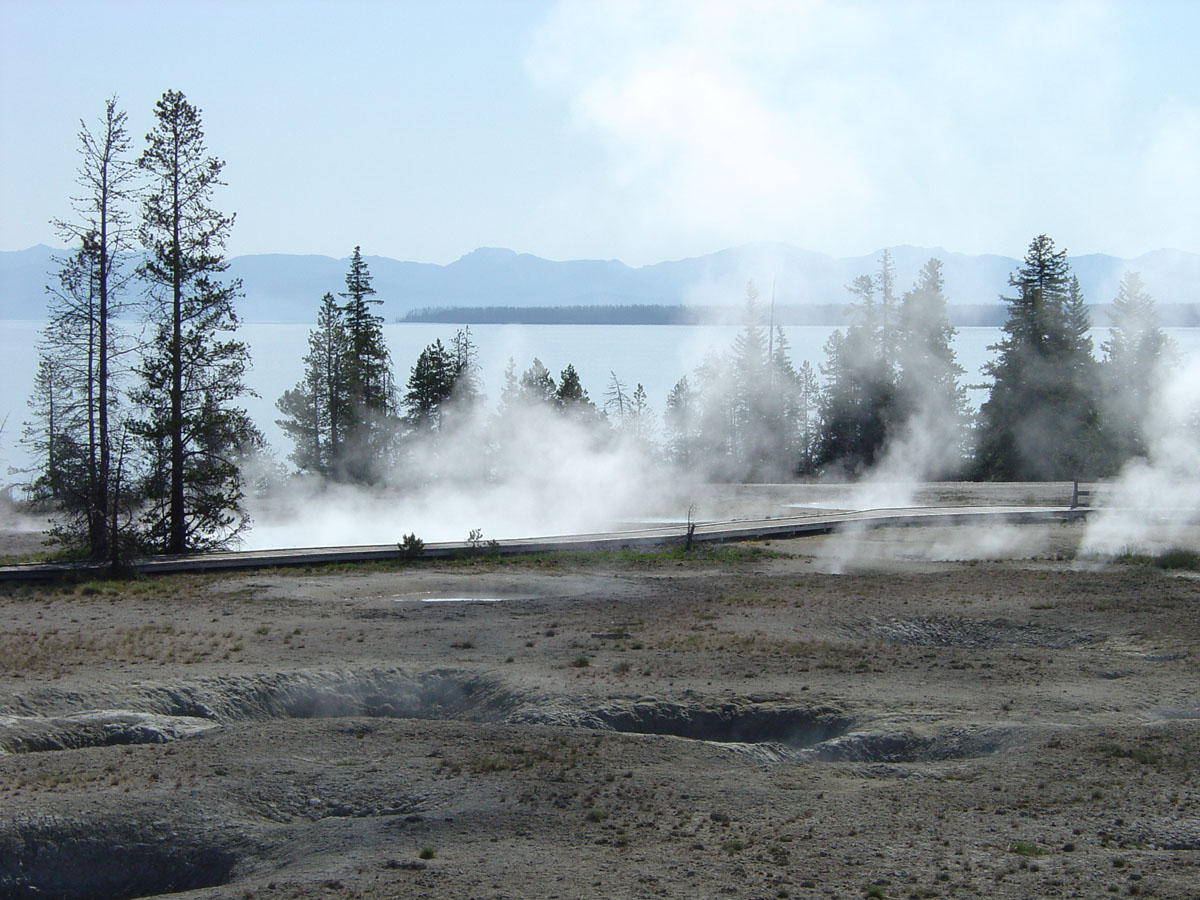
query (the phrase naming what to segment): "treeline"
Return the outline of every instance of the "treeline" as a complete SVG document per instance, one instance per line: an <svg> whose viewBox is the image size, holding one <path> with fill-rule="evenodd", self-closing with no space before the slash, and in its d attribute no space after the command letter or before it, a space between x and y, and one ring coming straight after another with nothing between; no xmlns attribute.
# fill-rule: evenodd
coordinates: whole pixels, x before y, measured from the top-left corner
<svg viewBox="0 0 1200 900"><path fill-rule="evenodd" d="M396 321L405 323L563 325L720 325L741 324L742 310L721 306L638 305L597 305L592 306L517 307L509 306L461 307L433 307L414 310ZM773 307L771 317L775 324L791 326L844 326L852 321L844 303L832 304L780 304ZM948 306L947 315L949 323L958 327L999 327L1005 320L1005 307L992 303ZM1200 309L1185 307L1180 312L1185 318L1190 314L1200 323Z"/></svg>
<svg viewBox="0 0 1200 900"><path fill-rule="evenodd" d="M400 320L407 323L478 324L527 324L531 325L554 324L583 325L694 325L707 323L706 309L673 305L592 305L588 306L520 307L504 306L424 308L410 312Z"/></svg>
<svg viewBox="0 0 1200 900"><path fill-rule="evenodd" d="M668 461L721 481L785 480L800 477L857 477L886 463L908 478L1065 479L1106 475L1145 448L1143 421L1161 364L1170 359L1170 346L1156 320L1153 302L1134 273L1127 274L1112 307L1113 332L1098 362L1090 338L1090 314L1065 257L1047 236L1036 238L1023 265L1011 278L1002 339L986 372L993 380L989 399L975 418L968 408L952 344L956 329L949 321L940 260L929 259L910 289L900 292L886 250L876 273L861 275L849 285L851 325L829 337L823 362L793 364L785 331L765 325L754 284L747 288L741 331L726 352L712 352L673 387L658 420L642 385L624 381L614 372L597 403L569 364L556 378L537 357L521 373L510 359L496 411L487 411L469 327L459 330L447 346L436 340L419 354L402 389L381 392L374 402L369 439L341 429L355 389L340 369L352 359L327 348L350 346L338 309L327 294L305 361L305 379L279 401L281 425L296 443L290 458L302 473L367 482L388 480L400 473L421 483L433 478L428 460L445 458L468 430L470 447L455 446L453 470L492 473L503 445L521 431L512 424L533 411L550 412L591 429L597 442L632 440L650 460Z"/></svg>

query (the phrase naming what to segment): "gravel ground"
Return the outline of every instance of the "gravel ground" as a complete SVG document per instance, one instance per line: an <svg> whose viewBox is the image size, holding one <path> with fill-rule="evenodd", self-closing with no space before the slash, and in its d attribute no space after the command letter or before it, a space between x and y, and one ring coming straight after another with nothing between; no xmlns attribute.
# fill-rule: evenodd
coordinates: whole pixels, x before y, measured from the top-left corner
<svg viewBox="0 0 1200 900"><path fill-rule="evenodd" d="M1026 526L1008 529L919 528L725 548L689 556L580 556L164 578L0 589L0 897L118 898L183 891L195 898L947 897L1196 897L1200 873L1200 583L1195 573L1071 562L1080 526Z"/></svg>

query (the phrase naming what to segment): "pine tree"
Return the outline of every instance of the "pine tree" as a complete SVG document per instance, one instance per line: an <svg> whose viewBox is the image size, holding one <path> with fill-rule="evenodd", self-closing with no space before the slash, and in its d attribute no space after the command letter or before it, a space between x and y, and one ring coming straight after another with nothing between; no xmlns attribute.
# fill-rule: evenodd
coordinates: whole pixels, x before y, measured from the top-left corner
<svg viewBox="0 0 1200 900"><path fill-rule="evenodd" d="M965 370L957 363L952 345L957 330L949 324L941 261L932 257L922 268L912 289L903 295L899 313L899 379L901 396L920 392L921 386L929 385L950 399L947 408L958 406L964 392L956 383Z"/></svg>
<svg viewBox="0 0 1200 900"><path fill-rule="evenodd" d="M597 411L572 364L568 364L566 368L561 371L558 386L554 393L554 403L566 416L585 421L596 421Z"/></svg>
<svg viewBox="0 0 1200 900"><path fill-rule="evenodd" d="M76 490L74 483L84 457L76 438L81 433L78 402L72 389L73 380L69 376L58 354L43 351L39 355L32 393L27 403L32 415L31 421L26 422L21 441L35 461L31 471L35 476L25 489L30 500L38 504L49 504L60 509Z"/></svg>
<svg viewBox="0 0 1200 900"><path fill-rule="evenodd" d="M703 465L707 477L719 481L737 481L743 477L741 464L736 454L737 402L736 381L729 355L710 348L699 366L695 369L692 393L695 411L693 422L694 434L690 456L693 465Z"/></svg>
<svg viewBox="0 0 1200 900"><path fill-rule="evenodd" d="M696 440L696 398L685 375L674 386L667 397L664 415L664 422L667 434L667 455L674 462L686 468L691 464Z"/></svg>
<svg viewBox="0 0 1200 900"><path fill-rule="evenodd" d="M845 288L854 298L847 307L847 313L852 320L871 336L872 343L877 342L880 322L878 304L875 297L876 282L870 275L858 275Z"/></svg>
<svg viewBox="0 0 1200 900"><path fill-rule="evenodd" d="M816 374L810 362L805 359L796 373L796 417L797 437L796 474L803 476L810 476L816 473L816 456L819 431L819 409L820 387Z"/></svg>
<svg viewBox="0 0 1200 900"><path fill-rule="evenodd" d="M1101 346L1106 358L1103 367L1106 428L1111 457L1111 468L1117 468L1131 457L1146 454L1144 427L1147 415L1155 407L1159 384L1165 368L1175 364L1175 348L1160 326L1153 297L1148 293L1138 272L1127 272L1120 283L1110 314L1112 326L1108 340Z"/></svg>
<svg viewBox="0 0 1200 900"><path fill-rule="evenodd" d="M641 383L637 383L633 393L629 413L626 420L626 427L635 440L648 443L652 441L654 431L653 416L649 403L647 393Z"/></svg>
<svg viewBox="0 0 1200 900"><path fill-rule="evenodd" d="M293 442L293 448L288 457L302 473L324 474L325 458L322 445L322 430L319 376L309 365L310 356L305 356L306 368L304 378L294 387L284 392L276 401L276 407L284 417L275 422Z"/></svg>
<svg viewBox="0 0 1200 900"><path fill-rule="evenodd" d="M768 336L760 322L756 285L751 280L746 288L742 331L735 337L731 354L733 384L732 407L730 411L732 461L739 480L759 480L771 466L770 460L778 450L773 433L777 424L773 419L774 390L777 386L771 384Z"/></svg>
<svg viewBox="0 0 1200 900"><path fill-rule="evenodd" d="M555 405L556 399L556 385L553 377L543 363L536 356L527 370L523 372L518 383L517 399L522 404L528 405L539 404Z"/></svg>
<svg viewBox="0 0 1200 900"><path fill-rule="evenodd" d="M81 121L79 135L81 160L77 181L83 193L72 200L74 216L54 223L58 233L77 250L59 261L61 267L49 288L48 320L39 345L46 373L53 370L59 382L56 401L45 407L51 385L41 378L37 408L54 408L53 453L43 457L63 471L41 473L39 491L50 488L59 514L51 537L66 547L88 553L92 558L118 564L120 536L112 531L110 511L119 505L113 491L112 424L120 414L118 383L121 375L121 357L128 349L115 323L125 306L125 290L129 277L120 263L130 249L129 226L136 168L128 158L130 146L125 117L112 98L106 102L104 115L94 131ZM40 427L35 425L26 434L37 444Z"/></svg>
<svg viewBox="0 0 1200 900"><path fill-rule="evenodd" d="M453 361L453 387L452 391L454 404L459 407L473 407L483 402L483 388L479 373L478 351L473 341L469 325L457 331L452 341L450 350Z"/></svg>
<svg viewBox="0 0 1200 900"><path fill-rule="evenodd" d="M289 457L302 472L332 477L338 469L348 416L346 390L342 374L347 350L347 338L340 309L331 293L325 293L319 308L316 327L309 333L308 352L304 358L304 377L295 387L282 395L275 405L285 417L276 422L293 441L293 450Z"/></svg>
<svg viewBox="0 0 1200 900"><path fill-rule="evenodd" d="M868 332L861 327L852 326L844 333L839 330L833 332L825 345L826 360L820 367L825 382L819 401L821 426L816 453L816 464L820 468L838 467L848 474L856 474L870 465L881 448L884 435L882 425L875 414L870 380L863 373L869 371L870 361L876 359Z"/></svg>
<svg viewBox="0 0 1200 900"><path fill-rule="evenodd" d="M894 361L895 327L891 296L890 256L884 258L879 281L887 287L887 304L876 303L874 293L877 281L869 276L857 276L847 288L856 299L848 308L854 320L844 333L836 330L825 344L826 362L820 366L826 382L819 401L821 425L815 453L817 467L835 467L850 475L859 474L875 464L882 454L893 425L896 384Z"/></svg>
<svg viewBox="0 0 1200 900"><path fill-rule="evenodd" d="M900 341L896 320L897 300L895 294L895 269L889 250L883 249L881 256L879 270L874 281L879 290L879 352L885 370L894 370Z"/></svg>
<svg viewBox="0 0 1200 900"><path fill-rule="evenodd" d="M414 432L434 432L441 429L445 408L454 393L458 369L458 360L454 354L446 349L440 339L423 349L411 371L403 401L406 412L405 421Z"/></svg>
<svg viewBox="0 0 1200 900"><path fill-rule="evenodd" d="M504 382L501 390L499 412L501 418L514 410L521 403L521 387L516 374L516 366L514 358L509 357L505 369L503 378Z"/></svg>
<svg viewBox="0 0 1200 900"><path fill-rule="evenodd" d="M234 403L247 390L243 377L249 363L247 346L229 336L238 325L233 302L240 293L240 281L221 282L228 265L222 254L233 219L208 206L214 189L221 184L222 161L206 154L199 111L179 92L166 91L155 106L155 124L139 164L152 182L144 202L140 235L147 256L139 271L151 297L150 324L155 336L140 366L142 385L134 397L145 415L136 428L151 459L145 488L148 505L144 519L148 542L166 552L177 553L225 544L249 523L242 509L243 485L238 463L244 448L261 440L244 411Z"/></svg>
<svg viewBox="0 0 1200 900"><path fill-rule="evenodd" d="M1041 234L1032 241L1021 268L1010 277L1009 285L1016 289L1013 297L1004 297L1009 309L1002 340L991 348L999 353L983 370L994 379L988 399L981 408L976 460L977 476L1002 480L1065 479L1095 476L1102 465L1095 381L1086 310L1077 281L1070 272L1066 251L1057 251L1051 238Z"/></svg>
<svg viewBox="0 0 1200 900"><path fill-rule="evenodd" d="M957 331L949 324L940 260L932 257L922 268L912 289L904 294L899 308L895 417L897 426L904 428L910 439L918 435L922 438L920 457L911 462L921 467L922 477L940 477L960 471L966 454L968 410L965 389L958 383L965 370L957 363L952 343Z"/></svg>
<svg viewBox="0 0 1200 900"><path fill-rule="evenodd" d="M362 482L374 480L387 468L396 410L395 391L390 355L383 336L383 319L370 310L383 301L376 299L368 268L362 257L360 247L355 246L346 278L346 291L340 294L347 301L342 309L346 343L341 372L344 389L346 423L344 441L336 462L338 475Z"/></svg>
<svg viewBox="0 0 1200 900"><path fill-rule="evenodd" d="M770 361L770 391L768 398L772 428L771 464L769 472L776 480L787 480L800 473L804 442L802 432L807 426L800 373L793 366L790 356L790 345L782 326L776 326Z"/></svg>

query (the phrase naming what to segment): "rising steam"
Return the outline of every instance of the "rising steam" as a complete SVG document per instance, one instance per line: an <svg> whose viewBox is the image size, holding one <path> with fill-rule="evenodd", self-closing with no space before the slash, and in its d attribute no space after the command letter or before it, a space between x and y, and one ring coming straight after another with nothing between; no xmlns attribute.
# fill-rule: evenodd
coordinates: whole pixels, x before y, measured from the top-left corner
<svg viewBox="0 0 1200 900"><path fill-rule="evenodd" d="M447 414L442 431L407 439L402 457L379 485L330 484L315 478L291 478L249 502L254 524L242 546L253 548L395 543L410 531L427 542L466 540L472 530L481 530L484 540L598 532L651 515L684 520L689 503L689 478L666 468L638 439L543 405L516 404L497 417L478 405Z"/></svg>
<svg viewBox="0 0 1200 900"><path fill-rule="evenodd" d="M1109 556L1127 552L1155 552L1170 548L1195 546L1200 518L1200 390L1200 363L1194 362L1187 366L1159 373L1160 392L1146 411L1144 430L1147 454L1125 464L1116 480L1101 493L1102 508L1091 516L1080 549L1082 555Z"/></svg>

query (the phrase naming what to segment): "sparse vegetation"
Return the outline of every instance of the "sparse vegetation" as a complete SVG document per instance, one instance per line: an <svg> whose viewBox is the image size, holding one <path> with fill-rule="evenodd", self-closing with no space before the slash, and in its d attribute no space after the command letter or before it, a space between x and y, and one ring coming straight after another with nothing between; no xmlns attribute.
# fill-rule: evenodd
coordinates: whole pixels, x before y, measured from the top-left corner
<svg viewBox="0 0 1200 900"><path fill-rule="evenodd" d="M1009 845L1009 852L1024 857L1037 857L1047 855L1052 852L1033 843L1024 841L1015 841Z"/></svg>
<svg viewBox="0 0 1200 900"><path fill-rule="evenodd" d="M1118 562L1135 565L1141 565L1166 570L1181 570L1200 571L1200 551L1182 547L1172 547L1155 554L1137 553L1130 551L1120 555L1114 559Z"/></svg>
<svg viewBox="0 0 1200 900"><path fill-rule="evenodd" d="M0 801L11 819L47 800L67 811L95 802L205 800L236 790L271 811L261 828L351 842L358 817L380 817L394 840L360 855L362 874L331 861L313 887L291 872L284 894L307 898L335 876L365 896L397 896L420 870L465 896L480 884L475 871L502 885L509 859L536 866L549 836L566 850L554 876L584 872L585 887L626 866L627 894L815 896L932 899L977 894L1010 897L1079 893L1080 877L1162 898L1191 896L1172 867L1150 868L1156 842L1171 840L1196 810L1190 698L1172 687L1195 670L1194 582L1125 567L1004 566L836 577L814 572L790 543L787 558L735 568L617 561L547 572L430 560L404 570L396 560L290 578L290 570L6 587L0 601L11 636L0 638L0 665L32 647L41 655L34 669L3 674L5 714L20 718L46 695L56 716L72 714L76 696L142 712L147 698L173 718L194 700L236 722L239 697L268 685L270 709L313 718L214 729L202 737L146 746L4 756ZM1080 702L1121 705L1148 695L1165 710L1153 724L1089 719ZM100 716L85 725L64 721L16 726L95 741L114 733ZM526 598L503 604L420 604L410 599L424 594ZM892 711L931 718L908 733L885 733L872 717ZM912 845L902 868L876 854L883 833ZM170 722L123 725L120 735L150 734ZM850 717L832 708L845 697L855 704L853 732L840 734ZM1095 652L1115 632L1130 653ZM804 709L817 717L802 730L789 719ZM343 683L324 674L343 668L360 671ZM801 765L778 759L795 751L812 758ZM1035 708L1049 727L1026 727ZM1056 640L1086 627L1088 640ZM960 730L948 714L981 724ZM180 689L146 693L152 682ZM186 653L210 653L189 667ZM1014 712L992 722L1002 703ZM1105 615L1085 612L1103 599ZM222 752L234 736L239 753Z"/></svg>
<svg viewBox="0 0 1200 900"><path fill-rule="evenodd" d="M411 560L419 558L424 554L425 542L413 533L407 533L397 545L401 560Z"/></svg>
<svg viewBox="0 0 1200 900"><path fill-rule="evenodd" d="M88 630L54 627L37 633L20 630L0 633L0 675L46 673L57 676L104 661L127 663L190 665L221 658L226 654L243 650L239 634L234 631L216 632L181 629L169 624L149 624L110 630Z"/></svg>

